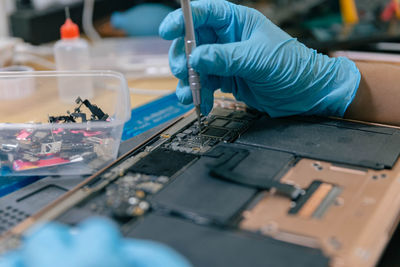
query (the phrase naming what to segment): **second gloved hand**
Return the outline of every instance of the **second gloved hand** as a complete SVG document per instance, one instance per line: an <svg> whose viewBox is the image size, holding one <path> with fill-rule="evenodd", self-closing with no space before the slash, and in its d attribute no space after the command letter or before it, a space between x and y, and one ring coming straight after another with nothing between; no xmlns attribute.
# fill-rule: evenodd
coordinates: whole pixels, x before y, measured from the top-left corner
<svg viewBox="0 0 400 267"><path fill-rule="evenodd" d="M129 10L122 12L114 12L111 17L111 25L117 29L122 30L129 36L157 36L158 31L157 31L160 24L167 14L173 10L171 7L162 4L152 3L146 4L140 4L129 9Z"/></svg>
<svg viewBox="0 0 400 267"><path fill-rule="evenodd" d="M191 66L200 73L202 84L202 114L208 114L213 107L213 94L215 90L220 88L225 92L232 92L237 99L244 102L250 107L266 112L273 117L286 116L298 114L306 115L343 116L348 106L352 101L358 88L361 76L354 62L344 58L331 58L308 48L287 34L256 10L220 0L199 0L192 3L192 9L198 46L193 52L190 61ZM175 39L170 51L170 64L173 74L180 79L177 90L177 95L181 102L190 103L192 98L190 89L188 85L186 60L184 50L184 22L181 10L176 10L166 17L160 27L159 32L162 37L170 40Z"/></svg>
<svg viewBox="0 0 400 267"><path fill-rule="evenodd" d="M73 229L63 225L55 223L50 223L40 227L31 233L27 238L19 250L9 253L4 256L0 256L0 266L5 267L105 267L178 267L187 267L191 266L185 259L173 250L161 244L151 241L127 239L122 238L115 226L106 220L102 219L89 219Z"/></svg>

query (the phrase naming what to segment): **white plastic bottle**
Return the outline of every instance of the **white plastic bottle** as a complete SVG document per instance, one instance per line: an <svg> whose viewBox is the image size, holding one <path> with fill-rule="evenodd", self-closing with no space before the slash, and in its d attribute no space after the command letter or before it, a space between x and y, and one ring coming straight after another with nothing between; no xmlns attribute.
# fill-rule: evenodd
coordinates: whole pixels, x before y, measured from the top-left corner
<svg viewBox="0 0 400 267"><path fill-rule="evenodd" d="M56 69L60 71L85 71L90 70L90 62L89 45L85 40L80 38L79 29L77 25L73 23L71 19L67 17L66 21L62 26L60 30L61 34L61 40L57 41L54 46L54 50ZM58 77L59 95L62 102L69 103L73 103L78 96L84 99L93 97L93 86L90 77Z"/></svg>

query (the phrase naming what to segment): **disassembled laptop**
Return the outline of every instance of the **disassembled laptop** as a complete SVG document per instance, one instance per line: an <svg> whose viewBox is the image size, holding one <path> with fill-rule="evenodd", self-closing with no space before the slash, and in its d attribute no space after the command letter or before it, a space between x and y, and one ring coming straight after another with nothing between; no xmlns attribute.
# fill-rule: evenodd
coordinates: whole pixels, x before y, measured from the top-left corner
<svg viewBox="0 0 400 267"><path fill-rule="evenodd" d="M164 243L177 250L196 266L375 266L399 221L400 201L400 164L398 160L400 149L400 128L318 117L295 117L275 119L247 109L243 104L229 100L217 100L213 112L202 120L201 139L199 135L194 111L185 115L107 167L90 177L36 214L17 217L0 239L0 253L19 246L21 234L38 222L52 220L74 225L91 216L104 216L116 222L126 237L150 239ZM11 210L0 210L0 215L5 219L13 214Z"/></svg>

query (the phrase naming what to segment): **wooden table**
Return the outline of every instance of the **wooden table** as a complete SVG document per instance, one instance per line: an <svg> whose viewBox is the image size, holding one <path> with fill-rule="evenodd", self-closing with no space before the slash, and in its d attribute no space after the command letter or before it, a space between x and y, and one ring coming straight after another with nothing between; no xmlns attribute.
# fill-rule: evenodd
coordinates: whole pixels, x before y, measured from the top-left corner
<svg viewBox="0 0 400 267"><path fill-rule="evenodd" d="M16 100L0 100L0 122L20 123L33 122L40 122L45 123L47 120L47 115L66 115L67 110L72 111L75 106L74 104L63 104L53 99L58 99L58 91L53 89L57 86L55 78L43 86L36 85L36 90L32 96ZM168 93L172 93L176 89L177 79L173 77L168 77L164 78L140 79L132 79L127 82L130 89L131 108L137 107L152 101ZM114 113L114 108L115 102L111 100L115 98L113 92L106 92L91 101L110 114ZM37 84L43 83L41 79L36 79Z"/></svg>

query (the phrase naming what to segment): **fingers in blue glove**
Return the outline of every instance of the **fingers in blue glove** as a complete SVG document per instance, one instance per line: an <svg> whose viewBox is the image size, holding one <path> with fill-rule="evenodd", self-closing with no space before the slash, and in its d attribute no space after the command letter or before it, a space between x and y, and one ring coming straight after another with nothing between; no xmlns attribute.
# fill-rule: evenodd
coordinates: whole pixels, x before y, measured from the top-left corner
<svg viewBox="0 0 400 267"><path fill-rule="evenodd" d="M213 107L214 101L214 91L216 90L211 90L207 88L203 88L202 92L201 93L202 100L201 105L201 113L204 115L208 115L211 111Z"/></svg>
<svg viewBox="0 0 400 267"><path fill-rule="evenodd" d="M119 232L114 224L107 220L95 218L94 219L90 219L80 224L76 232L73 247L73 253L82 266L104 267L111 266L129 266L130 262L126 258L121 249L123 245L123 240Z"/></svg>
<svg viewBox="0 0 400 267"><path fill-rule="evenodd" d="M220 29L224 27L229 25L231 16L231 8L234 6L225 1L219 0L201 0L192 2L192 11L195 29L203 27L207 27ZM160 26L159 31L160 36L165 39L170 40L183 36L185 31L183 15L181 9L178 9L168 15L163 21Z"/></svg>
<svg viewBox="0 0 400 267"><path fill-rule="evenodd" d="M72 266L77 267L103 267L116 266L121 267L140 266L152 266L156 267L166 266L187 267L191 265L181 256L171 249L159 244L153 242L139 241L122 238L114 224L107 220L96 218L84 222L76 228L72 229L56 223L50 223L35 229L27 238L20 250L8 254L0 260L1 266L14 267L68 267Z"/></svg>
<svg viewBox="0 0 400 267"><path fill-rule="evenodd" d="M197 47L192 53L190 59L190 63L193 68L201 74L208 74L228 77L229 76L241 76L245 77L248 73L250 71L254 69L252 66L253 62L248 60L248 54L243 52L246 46L248 46L246 41L238 43L218 44L204 45Z"/></svg>
<svg viewBox="0 0 400 267"><path fill-rule="evenodd" d="M0 266L5 267L24 267L23 257L21 256L21 252L17 251L13 252L12 252L5 255L1 255L0 258Z"/></svg>
<svg viewBox="0 0 400 267"><path fill-rule="evenodd" d="M275 25L259 12L253 9L218 0L200 0L192 2L192 10L195 28L201 37L205 29L214 31L216 38L213 44L201 43L193 52L189 60L190 65L198 72L202 78L208 78L212 75L220 76L220 83L223 90L227 91L231 90L235 97L249 105L274 117L299 114L306 115L319 115L342 116L354 96L359 84L360 74L355 64L348 60L330 58L306 47ZM183 37L184 33L184 21L181 9L168 15L162 23L159 30L162 37L168 39ZM171 63L175 75L182 78L186 75L184 60L184 54L181 47L176 46L172 58L183 57ZM202 93L204 104L202 108L207 113L212 98L211 94L213 87L203 86L204 97ZM189 94L188 89L183 82L178 89L177 94L187 101Z"/></svg>
<svg viewBox="0 0 400 267"><path fill-rule="evenodd" d="M126 33L131 36L147 36L151 35L156 36L160 24L162 20L166 17L169 12L173 11L172 8L162 4L152 3L144 4L137 5L128 10L124 12L116 12L112 14L111 19L111 24L117 29L123 30ZM145 21L147 23L142 23Z"/></svg>
<svg viewBox="0 0 400 267"><path fill-rule="evenodd" d="M203 115L208 115L213 108L214 96L214 91L220 88L221 86L219 77L210 75L211 76L205 76L201 77L201 83L202 87L201 94L201 111ZM193 102L192 93L189 86L188 79L184 79L179 81L176 91L176 94L179 101L184 104L189 104Z"/></svg>
<svg viewBox="0 0 400 267"><path fill-rule="evenodd" d="M179 79L184 79L188 77L187 63L185 51L185 42L184 37L180 37L175 39L172 44L169 51L169 61L171 72ZM210 29L202 29L196 34L197 44L199 45L203 44L216 43L216 38L215 33Z"/></svg>
<svg viewBox="0 0 400 267"><path fill-rule="evenodd" d="M202 85L201 96L201 102L200 109L201 107L201 112L204 116L209 114L213 107L214 97L213 95L215 90L211 90L203 86ZM177 87L176 92L177 97L180 102L184 104L189 104L193 102L192 95L187 79L183 80L180 80Z"/></svg>
<svg viewBox="0 0 400 267"><path fill-rule="evenodd" d="M176 95L180 103L187 105L192 103L193 102L192 93L189 86L188 79L181 79L183 80L179 80L176 90Z"/></svg>
<svg viewBox="0 0 400 267"><path fill-rule="evenodd" d="M174 76L181 80L187 79L188 77L188 71L186 58L185 51L185 42L183 37L182 37L175 39L172 44L169 51L169 62L171 71Z"/></svg>
<svg viewBox="0 0 400 267"><path fill-rule="evenodd" d="M54 266L54 262L62 262L57 266L66 266L62 263L68 257L67 255L71 254L71 246L73 242L69 228L63 225L55 223L48 223L32 230L26 239L22 251L24 262L24 266L38 266L47 267Z"/></svg>

